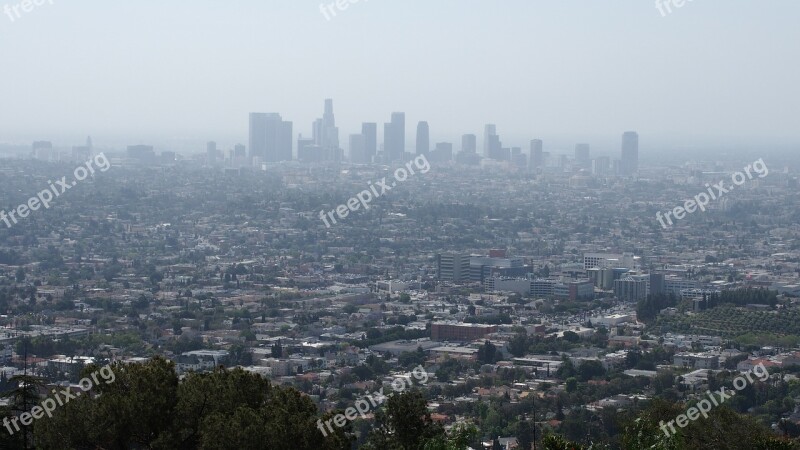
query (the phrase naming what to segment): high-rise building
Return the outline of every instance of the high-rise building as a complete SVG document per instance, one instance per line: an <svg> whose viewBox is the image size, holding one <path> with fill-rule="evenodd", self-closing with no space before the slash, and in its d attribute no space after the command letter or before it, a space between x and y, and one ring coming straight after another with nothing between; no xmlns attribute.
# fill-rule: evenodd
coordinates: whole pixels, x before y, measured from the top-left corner
<svg viewBox="0 0 800 450"><path fill-rule="evenodd" d="M127 147L127 157L140 163L153 163L156 161L156 157L153 146L145 145L133 145Z"/></svg>
<svg viewBox="0 0 800 450"><path fill-rule="evenodd" d="M208 161L212 163L217 161L217 160L222 158L223 156L222 152L218 150L216 141L208 141L207 144L207 150L206 150Z"/></svg>
<svg viewBox="0 0 800 450"><path fill-rule="evenodd" d="M427 154L430 150L430 144L429 127L428 122L424 121L420 121L417 126L416 143L416 154Z"/></svg>
<svg viewBox="0 0 800 450"><path fill-rule="evenodd" d="M365 163L369 162L366 152L365 137L363 134L353 134L349 136L349 158L351 162L356 163Z"/></svg>
<svg viewBox="0 0 800 450"><path fill-rule="evenodd" d="M469 280L470 276L470 255L457 253L445 253L437 255L437 274L438 280L460 282Z"/></svg>
<svg viewBox="0 0 800 450"><path fill-rule="evenodd" d="M512 147L510 150L510 160L513 166L519 167L524 170L528 167L528 160L527 155L523 154L521 147Z"/></svg>
<svg viewBox="0 0 800 450"><path fill-rule="evenodd" d="M434 162L450 162L453 158L453 144L444 142L442 143L437 143L435 148L433 152L431 153L430 160Z"/></svg>
<svg viewBox="0 0 800 450"><path fill-rule="evenodd" d="M577 144L575 147L575 164L578 168L583 169L591 169L590 144Z"/></svg>
<svg viewBox="0 0 800 450"><path fill-rule="evenodd" d="M464 134L462 137L462 141L461 152L466 153L477 153L477 139L476 135L472 134Z"/></svg>
<svg viewBox="0 0 800 450"><path fill-rule="evenodd" d="M292 122L283 121L279 113L250 113L249 136L250 159L257 158L263 162L292 161Z"/></svg>
<svg viewBox="0 0 800 450"><path fill-rule="evenodd" d="M83 146L72 146L72 161L84 161L89 158L93 156L93 146L91 137L89 136L86 140L86 144Z"/></svg>
<svg viewBox="0 0 800 450"><path fill-rule="evenodd" d="M483 149L485 157L496 160L502 160L502 144L499 136L496 131L496 125L492 124L488 124L485 126L484 137L484 147Z"/></svg>
<svg viewBox="0 0 800 450"><path fill-rule="evenodd" d="M242 144L236 144L234 148L234 157L237 158L246 158L246 146Z"/></svg>
<svg viewBox="0 0 800 450"><path fill-rule="evenodd" d="M638 133L630 131L624 133L622 139L622 148L620 166L620 175L625 176L634 175L638 170L639 148L639 138Z"/></svg>
<svg viewBox="0 0 800 450"><path fill-rule="evenodd" d="M339 149L339 131L337 126L336 128L335 118L333 110L333 99L326 99L325 102L323 117L315 121L313 125L313 138L316 145L327 151L334 151Z"/></svg>
<svg viewBox="0 0 800 450"><path fill-rule="evenodd" d="M543 140L535 139L530 141L530 145L529 166L532 171L537 170L541 170L544 166L545 161L543 149Z"/></svg>
<svg viewBox="0 0 800 450"><path fill-rule="evenodd" d="M298 150L297 151L299 161L308 162L319 162L324 161L324 157L322 148L315 144L314 138L303 138L301 133L298 138L297 145Z"/></svg>
<svg viewBox="0 0 800 450"><path fill-rule="evenodd" d="M606 176L609 174L611 162L609 157L603 156L601 157L597 157L593 162L593 174L596 176Z"/></svg>
<svg viewBox="0 0 800 450"><path fill-rule="evenodd" d="M365 162L368 163L373 162L373 160L377 154L377 123L362 123L362 135L364 135L365 141L365 152L367 159Z"/></svg>
<svg viewBox="0 0 800 450"><path fill-rule="evenodd" d="M391 123L384 123L384 155L387 161L385 162L395 162L403 159L405 151L405 113L401 112L393 112L391 118Z"/></svg>

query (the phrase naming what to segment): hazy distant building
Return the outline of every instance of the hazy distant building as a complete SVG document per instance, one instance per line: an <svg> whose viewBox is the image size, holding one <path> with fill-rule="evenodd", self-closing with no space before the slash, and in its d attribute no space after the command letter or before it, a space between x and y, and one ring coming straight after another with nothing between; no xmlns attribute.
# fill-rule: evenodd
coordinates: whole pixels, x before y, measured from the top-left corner
<svg viewBox="0 0 800 450"><path fill-rule="evenodd" d="M427 154L430 150L430 134L428 122L424 121L420 121L417 126L416 139L416 154Z"/></svg>
<svg viewBox="0 0 800 450"><path fill-rule="evenodd" d="M349 136L349 158L351 162L356 163L369 163L366 152L365 137L363 134L353 134Z"/></svg>
<svg viewBox="0 0 800 450"><path fill-rule="evenodd" d="M333 110L333 99L326 99L325 102L323 117L315 121L313 125L313 137L315 144L328 152L333 152L340 148L338 127L336 127L335 118Z"/></svg>
<svg viewBox="0 0 800 450"><path fill-rule="evenodd" d="M298 160L305 162L319 162L324 161L324 154L322 148L314 143L316 141L312 138L303 138L302 133L298 138Z"/></svg>
<svg viewBox="0 0 800 450"><path fill-rule="evenodd" d="M498 160L503 160L502 153L502 144L499 136L496 130L496 125L492 124L486 124L484 132L484 156L491 159Z"/></svg>
<svg viewBox="0 0 800 450"><path fill-rule="evenodd" d="M364 135L365 141L365 151L367 156L367 160L365 162L369 163L372 162L377 154L377 123L362 123L362 135Z"/></svg>
<svg viewBox="0 0 800 450"><path fill-rule="evenodd" d="M545 161L543 150L543 140L535 139L530 141L530 145L529 166L531 170L540 170L544 167Z"/></svg>
<svg viewBox="0 0 800 450"><path fill-rule="evenodd" d="M527 155L525 155L520 147L512 147L510 150L510 160L513 166L523 169L526 169L528 166L528 160Z"/></svg>
<svg viewBox="0 0 800 450"><path fill-rule="evenodd" d="M133 145L127 147L127 157L140 163L152 163L156 162L156 157L153 146L145 145Z"/></svg>
<svg viewBox="0 0 800 450"><path fill-rule="evenodd" d="M72 146L72 161L83 161L88 159L93 156L93 146L91 137L87 137L85 146Z"/></svg>
<svg viewBox="0 0 800 450"><path fill-rule="evenodd" d="M214 163L223 158L223 154L217 147L217 143L214 141L208 141L206 151L207 158L210 163Z"/></svg>
<svg viewBox="0 0 800 450"><path fill-rule="evenodd" d="M262 162L292 161L292 122L283 121L279 113L251 113L249 127L249 139L250 159L257 158Z"/></svg>
<svg viewBox="0 0 800 450"><path fill-rule="evenodd" d="M461 153L477 153L477 139L476 135L472 134L465 134L462 136L462 140Z"/></svg>
<svg viewBox="0 0 800 450"><path fill-rule="evenodd" d="M620 164L620 175L625 176L634 175L638 170L639 148L639 135L635 132L624 132L622 139L622 148Z"/></svg>
<svg viewBox="0 0 800 450"><path fill-rule="evenodd" d="M590 144L577 144L575 148L575 164L577 168L582 169L591 169Z"/></svg>
<svg viewBox="0 0 800 450"><path fill-rule="evenodd" d="M247 154L246 153L246 146L242 144L236 144L234 148L234 157L238 159L239 158L246 158Z"/></svg>
<svg viewBox="0 0 800 450"><path fill-rule="evenodd" d="M44 160L49 161L54 159L55 155L53 148L52 142L48 141L35 141L32 145L32 156L36 159Z"/></svg>
<svg viewBox="0 0 800 450"><path fill-rule="evenodd" d="M609 157L602 156L604 157L598 157L594 159L593 164L592 171L595 176L606 176L610 174L611 166L611 162Z"/></svg>
<svg viewBox="0 0 800 450"><path fill-rule="evenodd" d="M387 162L395 162L404 159L405 147L405 113L399 112L393 112L391 118L391 123L384 123L384 156Z"/></svg>
<svg viewBox="0 0 800 450"><path fill-rule="evenodd" d="M430 161L435 162L450 162L453 158L453 143L437 143L434 151L430 153Z"/></svg>

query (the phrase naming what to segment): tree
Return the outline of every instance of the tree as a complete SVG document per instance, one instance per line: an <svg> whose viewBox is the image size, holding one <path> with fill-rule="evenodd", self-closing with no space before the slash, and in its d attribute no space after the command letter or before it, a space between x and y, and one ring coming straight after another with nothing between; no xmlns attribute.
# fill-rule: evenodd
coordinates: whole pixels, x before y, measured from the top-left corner
<svg viewBox="0 0 800 450"><path fill-rule="evenodd" d="M263 378L240 369L227 370L219 368L207 373L189 373L180 383L171 362L157 357L144 364L113 364L114 379L110 384L100 383L91 391L101 395L84 395L56 408L52 418L43 417L35 423L36 448L49 449L74 448L105 448L109 449L148 448L159 449L286 448L289 442L293 448L307 450L345 450L351 448L350 426L338 427L325 436L318 426L318 420L328 420L332 413L320 418L312 401L296 389L273 386ZM85 375L97 367L87 367Z"/></svg>
<svg viewBox="0 0 800 450"><path fill-rule="evenodd" d="M274 358L281 358L283 353L282 349L282 345L280 340L278 340L271 348L271 356Z"/></svg>
<svg viewBox="0 0 800 450"><path fill-rule="evenodd" d="M485 364L492 364L496 362L497 352L496 347L487 339L484 344L478 350L477 356L477 360Z"/></svg>
<svg viewBox="0 0 800 450"><path fill-rule="evenodd" d="M575 377L571 377L566 379L566 392L568 393L572 393L576 391L577 390L578 382L576 378Z"/></svg>
<svg viewBox="0 0 800 450"><path fill-rule="evenodd" d="M387 400L385 408L376 411L376 427L370 435L364 448L372 450L387 449L416 450L424 447L425 443L439 439L444 435L444 429L432 421L425 398L419 391L411 391L393 395Z"/></svg>
<svg viewBox="0 0 800 450"><path fill-rule="evenodd" d="M528 336L524 333L517 333L510 339L507 346L508 350L513 356L518 357L522 357L527 353L528 349Z"/></svg>

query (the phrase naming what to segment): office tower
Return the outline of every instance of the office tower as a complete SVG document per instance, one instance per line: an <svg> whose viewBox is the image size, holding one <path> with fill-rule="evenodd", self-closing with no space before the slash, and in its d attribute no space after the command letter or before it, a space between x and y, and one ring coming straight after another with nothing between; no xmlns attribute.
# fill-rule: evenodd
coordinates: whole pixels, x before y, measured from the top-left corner
<svg viewBox="0 0 800 450"><path fill-rule="evenodd" d="M362 135L364 135L365 141L365 147L366 163L371 163L374 159L377 154L377 123L362 123Z"/></svg>
<svg viewBox="0 0 800 450"><path fill-rule="evenodd" d="M326 99L325 102L323 117L314 121L312 134L316 145L320 147L327 152L335 151L339 149L339 131L335 123L335 118L333 110L333 103L332 99Z"/></svg>
<svg viewBox="0 0 800 450"><path fill-rule="evenodd" d="M89 158L93 157L93 146L91 137L87 137L85 146L72 146L72 160L77 162L78 161L84 161Z"/></svg>
<svg viewBox="0 0 800 450"><path fill-rule="evenodd" d="M469 280L470 274L470 254L449 253L437 254L437 278L441 281L451 281L460 282Z"/></svg>
<svg viewBox="0 0 800 450"><path fill-rule="evenodd" d="M531 171L540 171L544 168L545 161L543 149L543 140L535 139L530 142L529 168L530 166Z"/></svg>
<svg viewBox="0 0 800 450"><path fill-rule="evenodd" d="M249 137L250 159L257 158L263 162L292 161L292 122L283 121L279 113L250 113Z"/></svg>
<svg viewBox="0 0 800 450"><path fill-rule="evenodd" d="M222 156L221 152L217 149L217 143L214 141L208 141L207 144L207 148L206 152L207 156L209 162L214 162Z"/></svg>
<svg viewBox="0 0 800 450"><path fill-rule="evenodd" d="M349 136L349 158L351 162L356 163L368 163L365 144L366 140L364 135L360 134L353 134Z"/></svg>
<svg viewBox="0 0 800 450"><path fill-rule="evenodd" d="M431 154L430 161L435 162L448 162L452 160L453 156L453 144L444 142L442 143L437 143L435 149Z"/></svg>
<svg viewBox="0 0 800 450"><path fill-rule="evenodd" d="M416 142L416 154L427 154L430 150L429 124L426 121L419 122L417 127Z"/></svg>
<svg viewBox="0 0 800 450"><path fill-rule="evenodd" d="M302 134L300 134L297 141L298 151L298 160L305 162L320 162L324 160L324 156L321 147L315 144L315 140L312 138L303 138Z"/></svg>
<svg viewBox="0 0 800 450"><path fill-rule="evenodd" d="M499 136L496 131L496 125L492 124L488 124L485 126L484 137L484 156L491 159L498 160L503 160L503 155L502 144Z"/></svg>
<svg viewBox="0 0 800 450"><path fill-rule="evenodd" d="M577 144L575 147L575 164L577 168L582 169L591 169L590 144Z"/></svg>
<svg viewBox="0 0 800 450"><path fill-rule="evenodd" d="M462 137L462 141L461 152L468 153L477 153L477 139L476 135L472 134L464 134Z"/></svg>
<svg viewBox="0 0 800 450"><path fill-rule="evenodd" d="M528 160L527 155L523 154L521 147L512 147L510 153L510 160L513 166L525 169L528 167Z"/></svg>
<svg viewBox="0 0 800 450"><path fill-rule="evenodd" d="M610 157L597 157L593 162L593 174L596 176L608 176L610 169Z"/></svg>
<svg viewBox="0 0 800 450"><path fill-rule="evenodd" d="M237 144L234 148L234 157L237 158L246 158L246 149L245 145L241 144Z"/></svg>
<svg viewBox="0 0 800 450"><path fill-rule="evenodd" d="M153 146L143 145L133 145L127 147L127 157L138 162L143 164L148 163L154 163L157 161Z"/></svg>
<svg viewBox="0 0 800 450"><path fill-rule="evenodd" d="M391 118L391 123L384 123L384 156L387 162L394 162L403 160L405 151L405 113L399 112L393 112Z"/></svg>
<svg viewBox="0 0 800 450"><path fill-rule="evenodd" d="M620 175L625 176L634 175L638 170L639 137L637 132L624 132L622 139L622 149L620 165Z"/></svg>

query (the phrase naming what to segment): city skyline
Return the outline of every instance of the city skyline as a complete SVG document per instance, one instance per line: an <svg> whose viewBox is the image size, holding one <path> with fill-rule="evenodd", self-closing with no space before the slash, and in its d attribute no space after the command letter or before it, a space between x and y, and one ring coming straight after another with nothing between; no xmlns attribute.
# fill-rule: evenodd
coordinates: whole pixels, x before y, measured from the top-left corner
<svg viewBox="0 0 800 450"><path fill-rule="evenodd" d="M555 3L513 1L501 6L477 2L467 7L449 0L435 3L362 2L327 21L319 13L319 2L265 3L243 0L234 9L205 0L193 3L190 28L186 6L145 1L120 6L89 0L78 4L53 2L12 22L3 17L0 31L5 59L15 70L1 75L7 107L0 110L0 143L17 144L39 139L81 138L89 133L101 141L163 138L167 142L229 142L248 132L239 118L254 110L278 111L295 125L295 132L310 136L320 98L337 98L337 124L343 137L358 132L362 120L383 121L394 111L407 111L409 125L425 119L435 131L431 139L455 142L464 133L480 133L485 123L497 123L509 146L525 146L533 134L553 143L564 136L564 147L572 148L576 142L589 142L600 151L605 145L593 137L618 141L618 130L635 129L662 147L747 145L751 143L798 144L800 137L792 123L800 114L800 89L795 82L800 73L792 43L800 40L791 20L800 7L796 2L779 1L764 5L734 0L725 8L698 1L663 18L651 2L628 2L611 5L589 5L571 0ZM424 52L411 38L421 26L428 30ZM482 29L482 34L451 33L444 20L463 30ZM86 67L93 67L104 76L83 77ZM770 79L754 88L752 80ZM384 70L402 64L406 70ZM299 34L296 23L308 24ZM29 62L30 53L44 56ZM147 32L141 32L140 23L148 23ZM498 63L511 68L497 72Z"/></svg>

